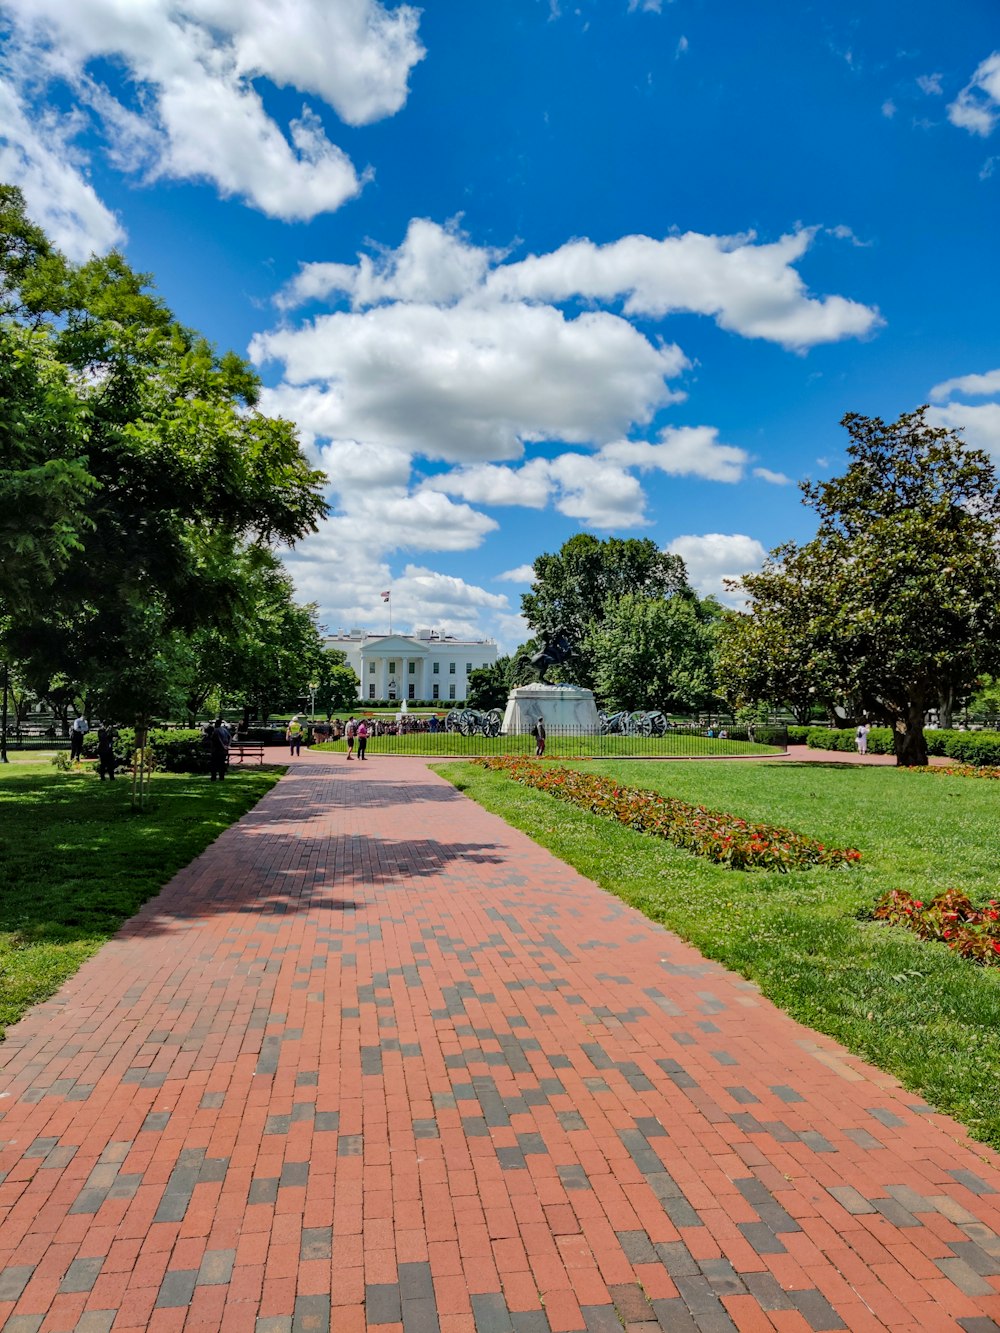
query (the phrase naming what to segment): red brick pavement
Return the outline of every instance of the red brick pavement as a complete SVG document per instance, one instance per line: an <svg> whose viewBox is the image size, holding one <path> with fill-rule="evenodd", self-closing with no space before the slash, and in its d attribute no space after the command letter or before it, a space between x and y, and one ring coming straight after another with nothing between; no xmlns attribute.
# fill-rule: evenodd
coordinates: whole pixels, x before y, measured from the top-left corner
<svg viewBox="0 0 1000 1333"><path fill-rule="evenodd" d="M888 1078L779 1013L749 985L685 946L456 793L415 759L357 762L312 754L127 925L57 996L12 1029L0 1053L0 1320L7 1332L122 1329L356 1333L605 1333L609 1330L990 1330L1000 1326L1000 1160Z"/></svg>

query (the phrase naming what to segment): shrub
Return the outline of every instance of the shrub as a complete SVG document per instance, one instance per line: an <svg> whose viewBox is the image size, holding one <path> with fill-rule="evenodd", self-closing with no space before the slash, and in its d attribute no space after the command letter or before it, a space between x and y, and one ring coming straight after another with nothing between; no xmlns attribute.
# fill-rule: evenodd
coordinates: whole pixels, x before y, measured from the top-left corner
<svg viewBox="0 0 1000 1333"><path fill-rule="evenodd" d="M966 959L984 965L1000 966L1000 903L991 899L986 907L976 908L965 893L951 888L939 894L926 903L904 890L894 890L884 895L875 908L874 917L889 924L906 926L922 939L942 942Z"/></svg>
<svg viewBox="0 0 1000 1333"><path fill-rule="evenodd" d="M944 736L943 754L962 763L979 766L1000 766L1000 732L972 732L950 731L939 734Z"/></svg>
<svg viewBox="0 0 1000 1333"><path fill-rule="evenodd" d="M209 772L209 753L202 730L152 729L147 733L147 743L152 752L154 763L157 768L170 772ZM115 732L115 755L119 766L130 768L135 750L135 732L133 728L121 728ZM85 739L83 753L86 758L97 758L97 732L89 732Z"/></svg>
<svg viewBox="0 0 1000 1333"><path fill-rule="evenodd" d="M811 748L829 751L846 752L856 752L855 729L813 727L808 729L806 743ZM872 727L869 732L867 749L869 753L882 754L890 754L894 752L892 730L885 727Z"/></svg>
<svg viewBox="0 0 1000 1333"><path fill-rule="evenodd" d="M798 745L807 744L809 732L814 729L808 726L796 725L791 725L787 726L788 743Z"/></svg>
<svg viewBox="0 0 1000 1333"><path fill-rule="evenodd" d="M559 766L542 765L519 757L476 758L475 763L529 787L535 788L604 818L610 818L635 831L657 836L732 869L758 868L781 872L812 865L829 866L851 865L861 859L858 850L832 848L786 829L748 822L730 814L705 809L659 793L619 785L614 780Z"/></svg>

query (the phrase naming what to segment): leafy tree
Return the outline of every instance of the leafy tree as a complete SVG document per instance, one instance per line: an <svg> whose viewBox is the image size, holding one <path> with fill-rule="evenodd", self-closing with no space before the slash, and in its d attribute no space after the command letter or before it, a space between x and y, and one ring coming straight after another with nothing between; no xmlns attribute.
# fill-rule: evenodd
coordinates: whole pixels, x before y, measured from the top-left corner
<svg viewBox="0 0 1000 1333"><path fill-rule="evenodd" d="M321 652L319 664L314 675L317 684L316 697L317 706L328 717L334 713L348 711L357 707L359 679L354 670L346 665L346 654L339 650L325 649Z"/></svg>
<svg viewBox="0 0 1000 1333"><path fill-rule="evenodd" d="M721 607L712 599L701 600L687 591L666 599L628 593L607 607L602 627L593 632L586 642L593 658L596 690L609 709L694 711L711 706L715 699L714 646Z"/></svg>
<svg viewBox="0 0 1000 1333"><path fill-rule="evenodd" d="M259 381L247 363L230 352L220 356L205 340L176 321L163 302L117 253L76 266L51 249L25 219L20 198L9 189L0 193L0 335L13 355L2 371L17 392L0 427L0 515L15 512L36 485L51 501L20 521L11 540L0 524L0 556L15 546L10 586L0 585L0 600L11 598L8 649L31 659L34 673L92 685L109 707L147 712L163 708L177 683L169 679L178 636L228 625L227 609L240 597L240 554L298 540L325 514L321 474L308 466L289 423L258 412ZM32 605L19 563L38 561L49 584L45 598ZM30 433L46 453L44 469L21 443Z"/></svg>
<svg viewBox="0 0 1000 1333"><path fill-rule="evenodd" d="M533 562L534 578L532 591L522 596L522 612L539 641L555 628L562 628L572 648L568 662L553 672L564 680L587 686L593 685L593 665L586 647L588 637L602 628L608 610L630 593L654 599L669 597L687 587L685 566L680 558L662 551L651 539L601 539L583 532L569 539L556 554L542 554Z"/></svg>
<svg viewBox="0 0 1000 1333"><path fill-rule="evenodd" d="M85 453L87 430L85 406L75 392L66 368L57 359L45 334L0 321L0 577L0 611L20 611L45 597L74 554L81 551L85 532L93 526L85 511L98 483L89 470Z"/></svg>
<svg viewBox="0 0 1000 1333"><path fill-rule="evenodd" d="M817 537L805 545L788 544L774 550L762 573L744 576L742 583L750 598L764 664L781 662L781 645L793 631L802 639L798 663L813 670L817 692L841 699L852 709L893 726L898 765L926 765L925 714L943 700L968 694L980 676L1000 669L1000 495L994 466L983 452L967 448L954 433L927 425L923 407L891 424L851 413L842 420L851 437L849 467L842 477L803 486L805 501L820 515Z"/></svg>

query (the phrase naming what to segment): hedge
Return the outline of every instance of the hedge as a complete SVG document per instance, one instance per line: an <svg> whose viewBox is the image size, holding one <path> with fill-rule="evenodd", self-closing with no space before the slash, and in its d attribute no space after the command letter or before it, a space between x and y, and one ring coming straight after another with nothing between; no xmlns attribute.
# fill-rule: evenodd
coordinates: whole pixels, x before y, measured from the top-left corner
<svg viewBox="0 0 1000 1333"><path fill-rule="evenodd" d="M970 732L953 730L931 729L924 733L929 755L946 757L972 765L1000 765L1000 732ZM807 730L806 743L811 748L830 751L855 752L855 729L838 729L815 727ZM885 727L872 727L868 736L868 752L876 754L894 754L892 729ZM789 728L789 736L798 729Z"/></svg>

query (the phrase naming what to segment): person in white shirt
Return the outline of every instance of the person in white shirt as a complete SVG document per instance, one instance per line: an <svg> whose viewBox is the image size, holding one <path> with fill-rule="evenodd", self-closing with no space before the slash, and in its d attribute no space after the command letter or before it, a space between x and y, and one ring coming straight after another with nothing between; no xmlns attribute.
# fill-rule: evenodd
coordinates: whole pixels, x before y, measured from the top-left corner
<svg viewBox="0 0 1000 1333"><path fill-rule="evenodd" d="M70 735L70 755L71 761L77 761L82 757L84 738L89 730L89 724L87 719L81 716L76 718L72 724Z"/></svg>
<svg viewBox="0 0 1000 1333"><path fill-rule="evenodd" d="M856 734L856 746L858 754L862 756L866 755L867 751L867 742L869 730L869 726L867 722L863 722L857 727Z"/></svg>

